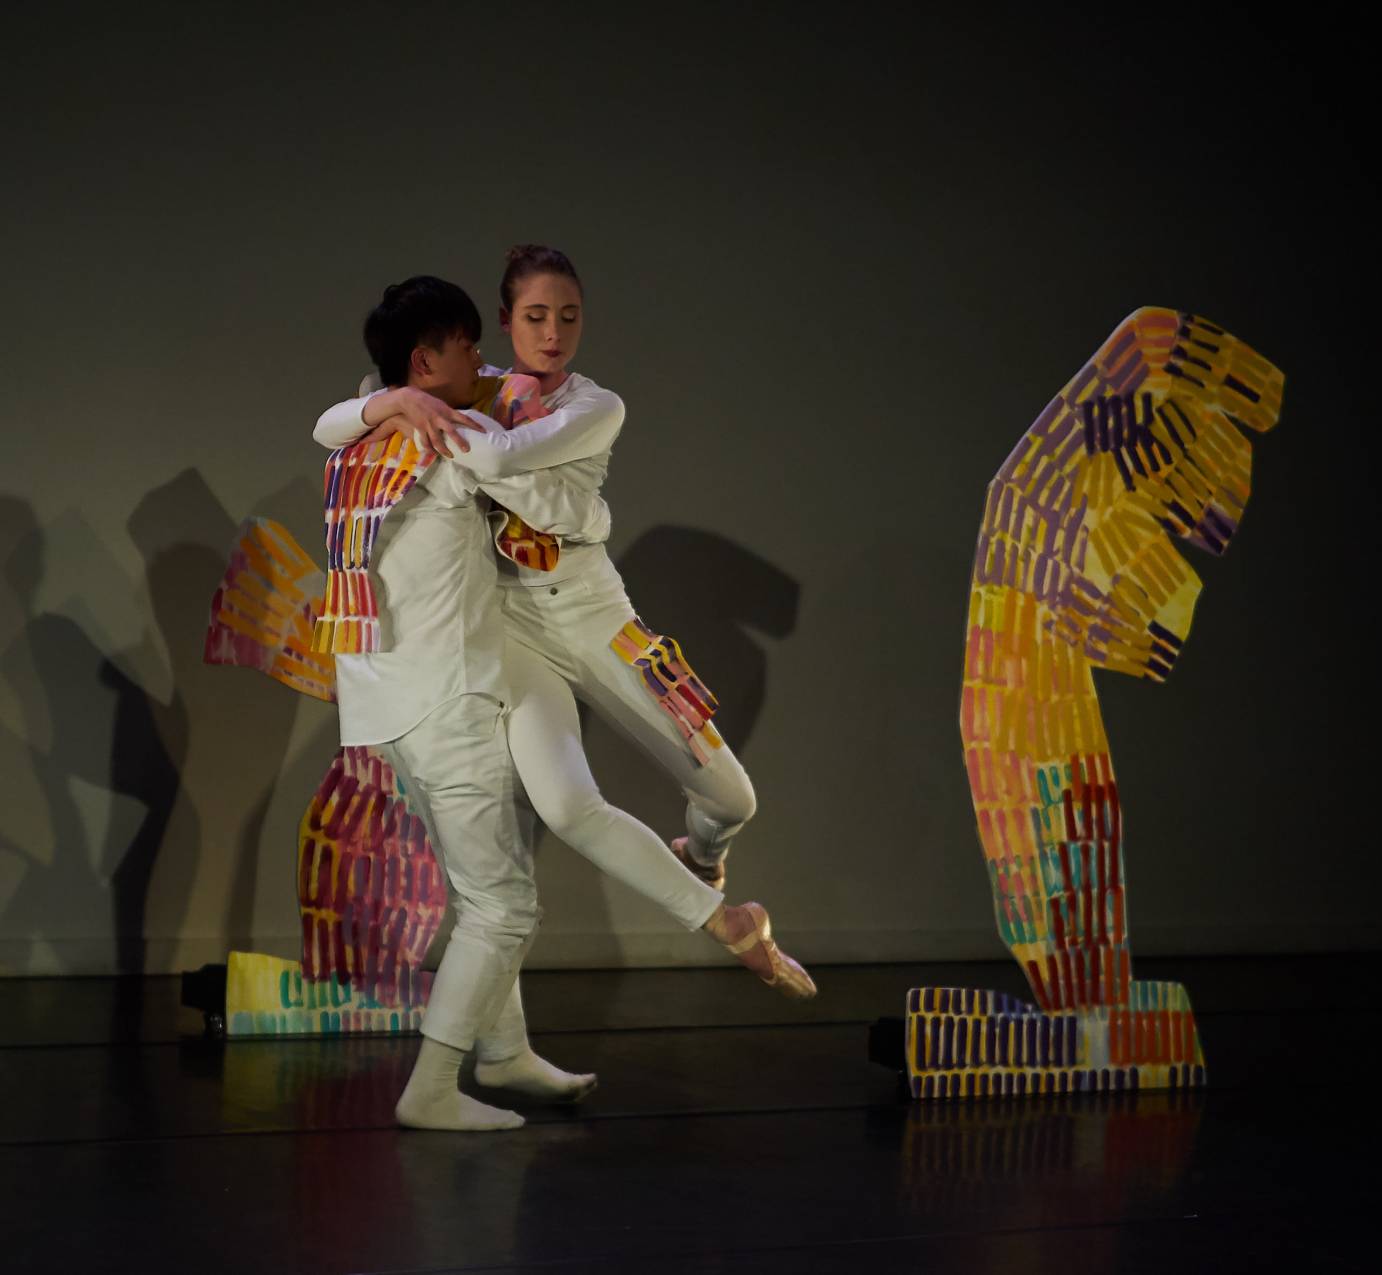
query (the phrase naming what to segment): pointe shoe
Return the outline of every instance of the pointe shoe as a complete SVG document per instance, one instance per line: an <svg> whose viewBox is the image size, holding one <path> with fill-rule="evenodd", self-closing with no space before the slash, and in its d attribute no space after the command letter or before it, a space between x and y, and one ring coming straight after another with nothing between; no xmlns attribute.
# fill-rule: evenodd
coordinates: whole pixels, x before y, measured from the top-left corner
<svg viewBox="0 0 1382 1275"><path fill-rule="evenodd" d="M808 973L795 959L782 952L771 936L771 923L768 914L760 903L751 902L741 906L754 920L754 930L738 940L725 944L727 950L751 968L765 984L776 989L791 999L805 1000L817 995L817 987ZM768 961L770 973L765 975L745 958L760 946Z"/></svg>
<svg viewBox="0 0 1382 1275"><path fill-rule="evenodd" d="M712 865L703 865L693 858L689 851L689 838L684 835L673 840L670 844L670 849L677 859L694 875L715 889L723 892L726 879L725 861L723 856Z"/></svg>

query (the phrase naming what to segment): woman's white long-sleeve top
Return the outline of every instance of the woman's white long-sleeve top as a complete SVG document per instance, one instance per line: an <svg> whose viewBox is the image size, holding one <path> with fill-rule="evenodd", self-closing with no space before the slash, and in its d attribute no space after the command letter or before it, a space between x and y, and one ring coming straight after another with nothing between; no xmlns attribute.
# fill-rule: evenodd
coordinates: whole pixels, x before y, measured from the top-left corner
<svg viewBox="0 0 1382 1275"><path fill-rule="evenodd" d="M500 564L500 584L558 582L578 574L605 551L600 546L610 533L609 511L600 495L608 470L611 450L624 421L624 405L619 396L579 374L571 374L554 392L541 398L551 414L508 430L481 413L468 413L486 432L465 431L464 436L470 450L455 457L455 461L481 491L534 526L564 536L559 562L552 572L540 572L505 561ZM319 444L334 449L356 441L369 430L362 416L370 393L329 407L319 419L312 435ZM484 368L486 374L500 374L498 369ZM514 436L523 431L521 445Z"/></svg>

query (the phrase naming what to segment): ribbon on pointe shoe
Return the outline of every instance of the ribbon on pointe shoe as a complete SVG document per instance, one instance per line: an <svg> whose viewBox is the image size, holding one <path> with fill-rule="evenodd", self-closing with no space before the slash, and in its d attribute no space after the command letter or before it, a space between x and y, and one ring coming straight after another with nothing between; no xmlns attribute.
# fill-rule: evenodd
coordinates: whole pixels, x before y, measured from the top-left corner
<svg viewBox="0 0 1382 1275"><path fill-rule="evenodd" d="M771 936L771 922L766 910L757 901L742 905L755 920L755 930L737 941L725 945L730 953L741 958L760 943L769 959L772 972L770 978L759 974L760 980L792 999L805 1000L817 995L817 988L811 977L795 959L782 952Z"/></svg>
<svg viewBox="0 0 1382 1275"><path fill-rule="evenodd" d="M689 837L683 836L674 839L670 844L671 851L687 870L714 889L723 892L726 879L725 859L722 855L714 864L708 865L700 863L689 853Z"/></svg>

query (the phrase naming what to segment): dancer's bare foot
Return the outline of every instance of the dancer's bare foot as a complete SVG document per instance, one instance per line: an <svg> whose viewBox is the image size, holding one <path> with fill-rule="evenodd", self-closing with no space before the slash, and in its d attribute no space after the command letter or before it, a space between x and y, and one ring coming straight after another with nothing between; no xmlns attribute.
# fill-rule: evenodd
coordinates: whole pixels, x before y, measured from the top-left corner
<svg viewBox="0 0 1382 1275"><path fill-rule="evenodd" d="M752 902L742 905L722 905L702 927L764 982L790 998L804 1000L816 996L817 988L810 976L796 960L781 951L772 937L770 917L760 903Z"/></svg>
<svg viewBox="0 0 1382 1275"><path fill-rule="evenodd" d="M713 865L706 865L699 862L691 855L689 848L689 837L682 836L671 840L670 847L673 853L689 871L716 890L723 891L726 879L725 857L718 858Z"/></svg>
<svg viewBox="0 0 1382 1275"><path fill-rule="evenodd" d="M475 1070L475 1082L481 1086L511 1090L538 1101L576 1103L588 1096L597 1086L597 1076L592 1073L579 1074L566 1072L538 1055L529 1047L513 1057L495 1062L478 1061Z"/></svg>

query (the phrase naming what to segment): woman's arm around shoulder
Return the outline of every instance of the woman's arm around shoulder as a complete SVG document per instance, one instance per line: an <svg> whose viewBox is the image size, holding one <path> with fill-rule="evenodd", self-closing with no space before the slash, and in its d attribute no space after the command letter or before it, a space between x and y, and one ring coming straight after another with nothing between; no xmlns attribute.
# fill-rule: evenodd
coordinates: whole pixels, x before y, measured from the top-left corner
<svg viewBox="0 0 1382 1275"><path fill-rule="evenodd" d="M326 410L319 418L313 432L314 441L329 449L344 447L369 437L373 442L399 431L410 432L417 446L429 449L441 456L467 450L468 444L458 430L478 431L480 427L462 413L424 391L409 387L398 387L343 401Z"/></svg>
<svg viewBox="0 0 1382 1275"><path fill-rule="evenodd" d="M570 461L584 459L609 450L623 425L625 410L619 395L589 382L580 386L566 402L545 416L519 424L506 431L497 426L482 436L472 436L469 454L458 461L483 481L519 472L553 467ZM489 418L475 414L475 419L489 422Z"/></svg>

